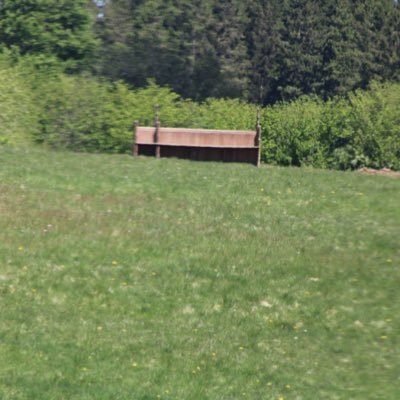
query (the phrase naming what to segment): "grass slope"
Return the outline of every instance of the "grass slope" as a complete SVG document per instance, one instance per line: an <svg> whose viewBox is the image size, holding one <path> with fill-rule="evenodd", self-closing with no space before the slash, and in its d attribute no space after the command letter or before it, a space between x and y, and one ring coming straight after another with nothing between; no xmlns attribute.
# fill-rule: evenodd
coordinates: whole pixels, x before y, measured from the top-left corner
<svg viewBox="0 0 400 400"><path fill-rule="evenodd" d="M136 159L125 156L94 155L15 150L0 147L0 398L4 400L41 399L277 399L399 399L400 387L400 246L400 180L394 178L361 176L354 173L202 163L173 160Z"/></svg>

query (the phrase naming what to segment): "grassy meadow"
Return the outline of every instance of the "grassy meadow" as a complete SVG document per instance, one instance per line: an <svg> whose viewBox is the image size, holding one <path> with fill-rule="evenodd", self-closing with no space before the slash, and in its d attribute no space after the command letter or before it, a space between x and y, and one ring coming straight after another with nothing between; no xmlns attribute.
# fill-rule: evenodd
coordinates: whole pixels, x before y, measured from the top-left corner
<svg viewBox="0 0 400 400"><path fill-rule="evenodd" d="M0 400L109 400L252 399L295 400L324 399L397 400L400 396L400 179L395 178L308 169L191 162L182 160L142 158L136 159L123 155L93 155L0 147Z"/></svg>

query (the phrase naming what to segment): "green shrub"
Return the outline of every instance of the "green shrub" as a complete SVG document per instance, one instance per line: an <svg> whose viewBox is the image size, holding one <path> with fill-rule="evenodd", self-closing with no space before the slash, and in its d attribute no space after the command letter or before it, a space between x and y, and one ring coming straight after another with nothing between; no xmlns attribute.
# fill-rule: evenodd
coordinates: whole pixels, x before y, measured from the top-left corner
<svg viewBox="0 0 400 400"><path fill-rule="evenodd" d="M354 147L357 155L362 158L364 165L376 168L388 167L395 169L400 169L400 84L380 84L374 83L369 91L358 91L354 94L350 96L351 112L350 126L354 133Z"/></svg>
<svg viewBox="0 0 400 400"><path fill-rule="evenodd" d="M112 113L110 103L109 86L88 76L69 76L61 74L44 81L38 88L37 94L42 110L40 121L41 131L36 137L37 142L46 144L56 148L64 148L77 151L107 151L111 148L118 147L116 140L110 137L110 131L109 127L111 123L108 119L108 114Z"/></svg>
<svg viewBox="0 0 400 400"><path fill-rule="evenodd" d="M263 161L270 163L284 165L294 165L298 166L311 165L318 167L326 167L326 146L321 140L321 134L323 127L323 118L325 107L323 101L315 97L303 97L292 103L282 103L268 108L264 110L262 122L263 130L263 142L262 155Z"/></svg>
<svg viewBox="0 0 400 400"><path fill-rule="evenodd" d="M133 121L137 120L143 125L154 125L154 106L158 104L164 125L181 126L186 126L188 113L183 106L184 102L180 102L178 96L169 89L160 87L151 82L147 88L136 90L131 90L122 82L110 83L105 81L101 81L90 76L75 76L59 75L49 80L44 81L38 92L38 99L41 103L42 115L40 122L42 130L36 137L37 142L44 143L56 148L64 148L77 151L102 152L127 152L132 148L133 140Z"/></svg>
<svg viewBox="0 0 400 400"><path fill-rule="evenodd" d="M38 130L37 117L39 111L28 85L26 83L24 77L24 72L21 68L13 66L11 58L6 54L0 55L0 144L9 144L18 145L32 143L32 137Z"/></svg>
<svg viewBox="0 0 400 400"><path fill-rule="evenodd" d="M237 99L209 99L198 106L196 114L192 116L191 126L213 129L255 129L256 121L256 106L244 102Z"/></svg>
<svg viewBox="0 0 400 400"><path fill-rule="evenodd" d="M130 105L131 118L139 122L140 125L154 126L155 108L157 106L162 126L173 126L178 127L190 124L193 113L193 108L195 105L191 102L180 99L180 96L167 87L161 87L155 84L151 79L146 88L137 89L133 91L132 103Z"/></svg>
<svg viewBox="0 0 400 400"><path fill-rule="evenodd" d="M273 164L301 166L306 165L323 168L346 169L354 169L365 166L376 168L387 167L400 170L400 84L382 84L374 83L369 90L350 94L348 99L336 98L325 102L313 96L304 97L290 103L281 103L265 109L263 115L263 160Z"/></svg>

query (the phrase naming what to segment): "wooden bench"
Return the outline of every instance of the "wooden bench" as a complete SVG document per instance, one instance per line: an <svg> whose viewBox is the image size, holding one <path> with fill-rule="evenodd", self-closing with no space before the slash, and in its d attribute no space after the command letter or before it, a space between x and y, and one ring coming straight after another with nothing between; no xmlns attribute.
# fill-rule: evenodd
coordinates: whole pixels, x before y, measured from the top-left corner
<svg viewBox="0 0 400 400"><path fill-rule="evenodd" d="M261 140L261 127L259 121L259 115L257 115L257 122L255 131L220 130L198 129L174 128L161 127L158 116L156 116L154 127L145 127L135 123L134 145L133 156L143 155L147 156L184 158L193 160L235 162L242 162L251 163L257 166L260 164Z"/></svg>

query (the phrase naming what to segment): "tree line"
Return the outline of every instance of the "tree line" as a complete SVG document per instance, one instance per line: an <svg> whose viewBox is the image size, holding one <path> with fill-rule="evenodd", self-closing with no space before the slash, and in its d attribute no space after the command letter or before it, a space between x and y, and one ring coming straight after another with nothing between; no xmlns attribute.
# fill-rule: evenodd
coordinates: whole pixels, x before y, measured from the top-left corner
<svg viewBox="0 0 400 400"><path fill-rule="evenodd" d="M290 100L305 94L316 94L326 99L336 95L341 95L358 88L366 88L371 80L398 80L400 76L400 6L392 0L249 0L245 2L238 0L112 0L106 7L104 20L97 25L97 32L102 41L101 73L116 79L122 79L136 86L143 86L149 77L155 78L159 84L168 85L184 97L200 100L210 97L223 97L240 98L265 104Z"/></svg>
<svg viewBox="0 0 400 400"><path fill-rule="evenodd" d="M96 7L92 0L1 0L0 5L0 47L14 49L22 54L43 54L62 61L67 71L74 72L84 69L101 76L124 81L133 87L144 87L150 77L159 84L169 86L182 97L200 101L210 97L223 98L235 98L267 104L294 99L306 94L315 94L325 99L338 95L344 95L359 88L366 88L372 80L395 81L400 80L400 5L394 0L250 0L245 2L238 0L114 0L106 2L103 18L96 21Z"/></svg>

